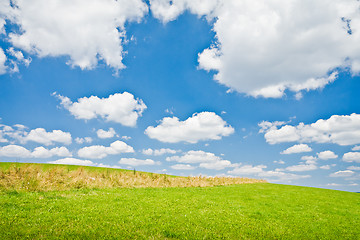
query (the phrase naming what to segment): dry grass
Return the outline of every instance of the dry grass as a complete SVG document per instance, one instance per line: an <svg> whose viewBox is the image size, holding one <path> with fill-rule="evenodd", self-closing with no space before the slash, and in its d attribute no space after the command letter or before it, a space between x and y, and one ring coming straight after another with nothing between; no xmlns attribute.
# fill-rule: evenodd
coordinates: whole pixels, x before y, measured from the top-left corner
<svg viewBox="0 0 360 240"><path fill-rule="evenodd" d="M22 191L49 191L58 190L85 189L124 188L160 187L205 187L227 185L266 182L265 180L260 180L248 178L214 177L176 177L163 174L159 174L130 171L124 171L113 169L92 170L88 168L80 167L72 170L65 166L56 166L44 168L43 165L34 165L30 164L24 165L14 164L6 169L0 169L0 190L11 191L11 190Z"/></svg>

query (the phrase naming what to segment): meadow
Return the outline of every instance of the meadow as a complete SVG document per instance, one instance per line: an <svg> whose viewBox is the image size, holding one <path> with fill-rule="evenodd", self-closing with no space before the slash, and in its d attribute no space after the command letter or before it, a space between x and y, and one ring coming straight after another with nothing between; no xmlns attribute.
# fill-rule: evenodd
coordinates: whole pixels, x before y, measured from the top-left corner
<svg viewBox="0 0 360 240"><path fill-rule="evenodd" d="M167 187L141 186L143 185L117 187L111 186L100 188L85 184L75 185L64 185L63 190L46 189L41 190L38 184L36 189L10 187L2 181L0 185L0 239L360 239L360 194L340 191L257 182L248 180L246 184L224 184L224 178L222 184L203 187L191 187L186 185ZM64 170L63 174L70 174L79 171L98 176L106 171L127 174L136 178L142 175L154 178L154 174L120 170L77 167L73 166L61 166ZM60 168L49 165L16 165L17 168L34 168L46 172ZM4 179L12 166L0 163L1 172L0 179ZM182 179L186 182L188 178L166 176L166 179ZM203 177L202 182L212 182ZM191 182L194 186L195 179Z"/></svg>

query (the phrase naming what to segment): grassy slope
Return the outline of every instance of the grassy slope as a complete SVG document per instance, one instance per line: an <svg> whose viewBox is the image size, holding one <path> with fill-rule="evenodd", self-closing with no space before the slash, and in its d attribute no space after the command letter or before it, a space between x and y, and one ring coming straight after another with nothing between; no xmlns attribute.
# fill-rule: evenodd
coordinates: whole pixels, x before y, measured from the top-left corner
<svg viewBox="0 0 360 240"><path fill-rule="evenodd" d="M103 189L37 192L0 192L0 239L14 239L19 238L37 239L41 238L74 239L99 239L103 238L130 239L161 239L165 238L194 239L265 239L360 239L360 194L322 189L262 183L200 188L139 188Z"/></svg>

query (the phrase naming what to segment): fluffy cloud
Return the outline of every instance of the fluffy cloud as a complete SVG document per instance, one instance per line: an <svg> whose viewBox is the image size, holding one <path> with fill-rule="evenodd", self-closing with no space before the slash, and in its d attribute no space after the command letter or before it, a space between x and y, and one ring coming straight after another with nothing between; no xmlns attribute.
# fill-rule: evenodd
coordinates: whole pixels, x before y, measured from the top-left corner
<svg viewBox="0 0 360 240"><path fill-rule="evenodd" d="M83 144L84 142L89 143L93 142L92 141L92 138L91 137L87 137L81 138L77 137L76 139L75 137L75 142L79 144Z"/></svg>
<svg viewBox="0 0 360 240"><path fill-rule="evenodd" d="M299 144L295 145L281 152L281 154L291 154L296 153L311 152L312 150L308 145L304 144Z"/></svg>
<svg viewBox="0 0 360 240"><path fill-rule="evenodd" d="M352 149L352 151L360 151L360 146L354 146Z"/></svg>
<svg viewBox="0 0 360 240"><path fill-rule="evenodd" d="M55 0L50 2L45 0L37 0L31 1L21 0L11 1L13 7L9 9L10 1L2 1L7 10L3 15L14 24L18 25L21 31L8 33L8 37L11 44L16 47L40 57L46 57L67 56L69 59L68 63L72 66L78 66L82 69L90 69L95 67L99 60L103 60L105 64L117 70L125 67L122 62L124 53L122 45L124 44L126 36L125 23L131 21L139 21L148 11L147 4L140 0L134 0L130 1L124 0L77 0L71 1ZM4 33L2 26L3 22L0 25L0 30Z"/></svg>
<svg viewBox="0 0 360 240"><path fill-rule="evenodd" d="M275 144L285 142L305 142L328 143L333 143L341 145L351 145L360 143L360 114L354 114L348 115L334 115L327 119L320 119L314 123L308 124L301 123L296 126L286 125L279 127L273 126L265 130L265 134L264 137L269 144Z"/></svg>
<svg viewBox="0 0 360 240"><path fill-rule="evenodd" d="M277 98L283 96L286 89L296 92L303 90L307 91L321 88L335 80L337 74L333 69L338 68L349 68L353 74L358 74L360 70L360 47L358 43L360 39L360 27L359 0L322 0L308 1L296 0L284 2L275 0L260 0L256 1L248 0L213 0L209 1L195 0L151 0L151 9L154 16L165 22L173 20L180 14L187 10L199 16L203 16L212 21L217 42L201 52L198 57L199 67L207 71L212 70L216 71L214 79L234 90L256 97L260 96Z"/></svg>
<svg viewBox="0 0 360 240"><path fill-rule="evenodd" d="M334 153L334 152L327 150L328 151L323 151L319 153L317 153L319 159L323 160L334 159L335 159L339 156Z"/></svg>
<svg viewBox="0 0 360 240"><path fill-rule="evenodd" d="M21 146L15 145L6 145L8 146L0 147L0 156L7 157L28 158L49 158L54 156L65 157L71 157L72 155L66 147L56 147L51 149L47 149L41 146L34 149L33 152Z"/></svg>
<svg viewBox="0 0 360 240"><path fill-rule="evenodd" d="M260 178L264 178L270 181L275 182L292 182L290 181L312 177L309 175L302 175L290 173L286 173L282 171L284 170L279 169L266 171L267 166L263 165L255 165L257 166L249 165L243 165L245 166L241 166L234 168L234 169L227 172L229 174L240 176L246 176L251 175Z"/></svg>
<svg viewBox="0 0 360 240"><path fill-rule="evenodd" d="M0 75L6 73L7 69L7 66L6 68L5 63L7 58L2 48L0 48Z"/></svg>
<svg viewBox="0 0 360 240"><path fill-rule="evenodd" d="M284 168L288 171L296 172L307 171L316 170L318 167L316 165L312 164L301 164L299 165L290 166L286 168Z"/></svg>
<svg viewBox="0 0 360 240"><path fill-rule="evenodd" d="M343 170L345 171L340 171L333 173L328 176L332 177L351 177L354 173L353 171L349 170Z"/></svg>
<svg viewBox="0 0 360 240"><path fill-rule="evenodd" d="M43 128L37 128L32 130L21 140L25 142L32 141L46 145L51 145L55 143L71 144L72 141L71 134L67 132L64 132L60 130L53 130L52 132L48 132Z"/></svg>
<svg viewBox="0 0 360 240"><path fill-rule="evenodd" d="M0 156L6 157L10 157L25 158L31 157L31 152L25 148L21 146L15 145L6 145L8 146L0 147Z"/></svg>
<svg viewBox="0 0 360 240"><path fill-rule="evenodd" d="M143 111L147 108L141 99L135 99L133 95L127 92L123 93L116 93L111 95L107 98L100 98L96 96L86 97L80 98L77 102L73 102L68 98L55 93L52 95L54 95L61 100L61 105L71 113L75 118L88 120L100 117L108 121L119 123L125 126L135 127L137 120L141 115Z"/></svg>
<svg viewBox="0 0 360 240"><path fill-rule="evenodd" d="M109 155L115 155L123 153L130 153L134 152L134 149L130 146L128 145L124 142L118 140L118 141L111 143L109 147L107 147L100 145L95 145L87 147L84 147L78 150L78 156L83 157L81 158L99 159L107 157Z"/></svg>
<svg viewBox="0 0 360 240"><path fill-rule="evenodd" d="M93 166L95 165L92 161L88 160L82 160L74 158L65 158L54 161L50 161L47 163L53 164L57 164L74 165L80 165L89 166Z"/></svg>
<svg viewBox="0 0 360 240"><path fill-rule="evenodd" d="M156 162L150 159L142 160L134 158L121 158L119 162L117 163L132 166L136 166L153 165L159 165L160 163L161 162Z"/></svg>
<svg viewBox="0 0 360 240"><path fill-rule="evenodd" d="M251 165L243 165L245 166L238 167L232 170L228 171L229 174L240 175L249 175L262 173L265 170L262 170L268 167L264 165L259 165L255 166Z"/></svg>
<svg viewBox="0 0 360 240"><path fill-rule="evenodd" d="M229 125L219 116L212 112L202 112L200 113L196 113L184 121L180 121L177 117L167 117L163 118L158 126L154 127L150 126L145 130L145 134L154 139L164 142L174 143L181 142L196 143L201 140L219 140L224 136L228 136L233 133L234 133L234 129Z"/></svg>
<svg viewBox="0 0 360 240"><path fill-rule="evenodd" d="M142 150L142 153L146 155L151 155L158 156L166 154L175 154L180 151L179 150L175 150L167 148L155 149L154 150L150 148Z"/></svg>
<svg viewBox="0 0 360 240"><path fill-rule="evenodd" d="M171 169L178 170L192 170L196 168L197 167L192 166L189 164L176 164L169 167L173 168Z"/></svg>
<svg viewBox="0 0 360 240"><path fill-rule="evenodd" d="M49 158L54 156L65 157L71 157L72 155L66 147L57 147L50 149L50 150L43 147L36 147L32 153L31 152L32 157L37 158Z"/></svg>
<svg viewBox="0 0 360 240"><path fill-rule="evenodd" d="M192 150L185 153L181 156L174 156L168 157L167 156L166 161L173 161L181 163L188 163L199 164L199 167L209 169L220 170L225 168L235 166L230 161L226 160L224 160L213 153L201 151L194 151Z"/></svg>
<svg viewBox="0 0 360 240"><path fill-rule="evenodd" d="M109 128L109 130L108 131L101 129L100 129L96 132L98 137L102 139L111 138L115 136L116 134L115 130L113 128Z"/></svg>
<svg viewBox="0 0 360 240"><path fill-rule="evenodd" d="M360 152L347 152L349 153L345 153L343 156L342 160L346 162L355 162L360 163Z"/></svg>
<svg viewBox="0 0 360 240"><path fill-rule="evenodd" d="M20 124L15 124L13 127L5 125L0 125L0 142L8 142L8 140L4 138L4 136L8 137L21 143L26 143L29 141L40 143L46 145L51 145L55 143L71 144L72 140L71 134L67 132L64 132L60 130L55 130L48 132L43 128L38 128L34 129L29 132L26 131L26 127Z"/></svg>

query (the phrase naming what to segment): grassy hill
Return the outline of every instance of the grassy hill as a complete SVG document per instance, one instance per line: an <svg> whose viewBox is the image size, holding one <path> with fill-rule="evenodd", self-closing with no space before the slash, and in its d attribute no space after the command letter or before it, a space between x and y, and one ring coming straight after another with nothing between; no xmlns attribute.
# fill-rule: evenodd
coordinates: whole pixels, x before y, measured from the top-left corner
<svg viewBox="0 0 360 240"><path fill-rule="evenodd" d="M49 191L2 188L0 192L0 239L191 239L360 239L360 194L341 191L263 183L205 187L125 187L89 188L83 187L79 189L55 190ZM81 170L81 171L102 173L110 171L151 176L151 173L133 173L132 171L71 167L69 172ZM49 172L56 167L49 165L36 166ZM3 173L12 168L3 164L0 167ZM168 179L178 178L167 176ZM1 174L0 179L6 178Z"/></svg>

